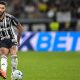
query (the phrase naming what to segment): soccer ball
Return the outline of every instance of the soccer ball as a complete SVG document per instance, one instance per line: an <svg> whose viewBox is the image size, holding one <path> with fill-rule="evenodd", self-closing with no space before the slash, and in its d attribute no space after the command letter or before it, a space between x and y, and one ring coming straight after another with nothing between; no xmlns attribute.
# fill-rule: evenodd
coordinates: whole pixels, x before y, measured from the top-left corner
<svg viewBox="0 0 80 80"><path fill-rule="evenodd" d="M11 75L11 79L14 80L21 80L23 76L23 74L20 70L16 70L12 72Z"/></svg>

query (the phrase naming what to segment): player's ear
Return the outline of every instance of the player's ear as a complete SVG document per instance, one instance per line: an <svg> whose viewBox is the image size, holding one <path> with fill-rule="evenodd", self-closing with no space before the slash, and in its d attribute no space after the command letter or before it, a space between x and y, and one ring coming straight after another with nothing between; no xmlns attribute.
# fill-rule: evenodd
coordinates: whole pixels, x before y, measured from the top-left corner
<svg viewBox="0 0 80 80"><path fill-rule="evenodd" d="M5 11L6 13L7 9L5 6Z"/></svg>

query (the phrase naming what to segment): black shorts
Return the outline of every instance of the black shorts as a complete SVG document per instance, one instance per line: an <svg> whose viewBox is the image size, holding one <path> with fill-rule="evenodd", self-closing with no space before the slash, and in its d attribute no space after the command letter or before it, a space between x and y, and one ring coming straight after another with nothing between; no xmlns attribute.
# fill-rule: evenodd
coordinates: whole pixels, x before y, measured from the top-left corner
<svg viewBox="0 0 80 80"><path fill-rule="evenodd" d="M13 45L17 45L17 42L12 42L12 40L10 39L3 39L5 40L0 40L0 48L3 47L7 48L11 48Z"/></svg>

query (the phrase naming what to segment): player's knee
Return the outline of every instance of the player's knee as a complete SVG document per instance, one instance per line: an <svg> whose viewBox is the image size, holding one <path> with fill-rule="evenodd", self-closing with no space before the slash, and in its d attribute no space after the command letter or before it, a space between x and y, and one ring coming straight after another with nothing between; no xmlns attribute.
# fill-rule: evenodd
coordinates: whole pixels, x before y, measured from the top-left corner
<svg viewBox="0 0 80 80"><path fill-rule="evenodd" d="M3 55L8 55L9 51L7 48L1 48L0 50L0 54Z"/></svg>

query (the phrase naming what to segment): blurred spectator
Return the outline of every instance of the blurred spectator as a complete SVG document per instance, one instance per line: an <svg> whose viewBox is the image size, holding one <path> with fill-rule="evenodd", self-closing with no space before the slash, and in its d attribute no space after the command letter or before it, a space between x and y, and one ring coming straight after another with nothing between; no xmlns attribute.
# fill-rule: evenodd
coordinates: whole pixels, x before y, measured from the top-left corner
<svg viewBox="0 0 80 80"><path fill-rule="evenodd" d="M61 11L57 13L57 21L60 22L70 22L71 20L71 13L67 11L65 12L61 12Z"/></svg>
<svg viewBox="0 0 80 80"><path fill-rule="evenodd" d="M51 31L58 31L60 26L59 22L51 22L49 26L50 26Z"/></svg>

